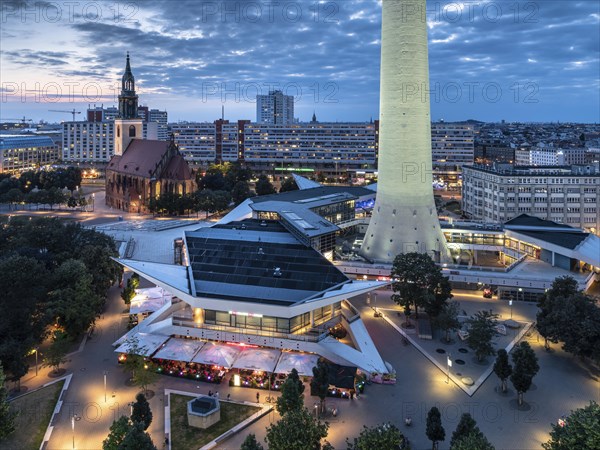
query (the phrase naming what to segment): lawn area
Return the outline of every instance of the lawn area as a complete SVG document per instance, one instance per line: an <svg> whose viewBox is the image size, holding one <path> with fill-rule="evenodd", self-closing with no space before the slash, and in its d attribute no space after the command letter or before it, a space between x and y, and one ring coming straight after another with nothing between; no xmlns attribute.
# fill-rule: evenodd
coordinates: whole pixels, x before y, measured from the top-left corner
<svg viewBox="0 0 600 450"><path fill-rule="evenodd" d="M10 449L37 450L40 446L58 400L59 395L64 383L64 379L49 386L23 396L11 401L11 410L19 412L15 422L16 428L14 433L5 440L0 441L0 448Z"/></svg>
<svg viewBox="0 0 600 450"><path fill-rule="evenodd" d="M187 422L187 402L194 398L193 396L187 396L171 394L170 399L171 429L171 445L173 450L196 450L232 428L252 415L261 409L256 407L220 401L221 417L220 421L207 429L203 430L189 426Z"/></svg>

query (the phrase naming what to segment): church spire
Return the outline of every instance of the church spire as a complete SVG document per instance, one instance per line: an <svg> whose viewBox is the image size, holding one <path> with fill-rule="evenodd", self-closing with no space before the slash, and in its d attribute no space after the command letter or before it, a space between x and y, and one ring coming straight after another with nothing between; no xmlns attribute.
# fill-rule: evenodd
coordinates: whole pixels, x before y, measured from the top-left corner
<svg viewBox="0 0 600 450"><path fill-rule="evenodd" d="M311 122L313 123L317 123L316 113L317 112L313 111L313 114Z"/></svg>
<svg viewBox="0 0 600 450"><path fill-rule="evenodd" d="M135 80L131 69L129 52L127 52L125 72L122 77L122 89L119 98L119 117L125 119L138 118L138 97L135 91Z"/></svg>

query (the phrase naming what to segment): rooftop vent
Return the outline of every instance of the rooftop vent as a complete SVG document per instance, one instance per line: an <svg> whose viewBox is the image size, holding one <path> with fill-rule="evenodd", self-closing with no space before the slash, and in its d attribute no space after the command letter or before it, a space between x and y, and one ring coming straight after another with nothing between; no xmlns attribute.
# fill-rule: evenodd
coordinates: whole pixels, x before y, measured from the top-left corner
<svg viewBox="0 0 600 450"><path fill-rule="evenodd" d="M258 250L258 254L260 255L264 255L264 253L263 248L259 248Z"/></svg>
<svg viewBox="0 0 600 450"><path fill-rule="evenodd" d="M245 224L241 224L241 227L239 227L243 230L245 230L246 229L246 225Z"/></svg>
<svg viewBox="0 0 600 450"><path fill-rule="evenodd" d="M263 219L260 224L261 227L266 227L267 225L267 224Z"/></svg>
<svg viewBox="0 0 600 450"><path fill-rule="evenodd" d="M282 276L281 268L277 267L274 268L273 276L278 278Z"/></svg>

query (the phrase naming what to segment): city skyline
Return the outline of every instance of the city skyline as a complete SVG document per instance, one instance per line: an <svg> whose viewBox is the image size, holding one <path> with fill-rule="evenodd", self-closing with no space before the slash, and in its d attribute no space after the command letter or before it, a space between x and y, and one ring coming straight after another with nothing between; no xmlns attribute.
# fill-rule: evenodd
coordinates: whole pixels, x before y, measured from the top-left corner
<svg viewBox="0 0 600 450"><path fill-rule="evenodd" d="M276 88L296 97L296 117L307 122L315 111L319 121L366 121L379 116L380 1L351 0L340 2L184 2L174 11L167 2L63 3L9 1L2 4L1 92L2 119L24 117L54 121L69 120L69 115L52 113L47 110L75 108L83 112L88 104L115 105L126 51L130 51L141 103L169 112L170 121L211 121L220 116L224 104L226 119L252 119L255 114L255 96ZM432 119L540 122L599 122L598 65L600 12L594 2L428 2L427 15L429 33Z"/></svg>

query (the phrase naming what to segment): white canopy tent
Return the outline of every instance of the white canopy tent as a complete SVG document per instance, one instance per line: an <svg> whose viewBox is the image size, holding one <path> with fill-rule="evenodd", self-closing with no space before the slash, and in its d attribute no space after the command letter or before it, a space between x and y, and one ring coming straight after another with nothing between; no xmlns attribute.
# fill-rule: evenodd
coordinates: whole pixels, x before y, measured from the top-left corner
<svg viewBox="0 0 600 450"><path fill-rule="evenodd" d="M221 344L214 342L207 342L199 352L193 357L192 362L197 363L214 365L231 368L240 351L240 347L225 344Z"/></svg>
<svg viewBox="0 0 600 450"><path fill-rule="evenodd" d="M135 292L136 294L131 301L130 310L130 314L137 314L141 313L154 312L158 310L173 298L172 294L157 286L152 288L136 289Z"/></svg>
<svg viewBox="0 0 600 450"><path fill-rule="evenodd" d="M313 354L294 352L282 352L281 356L274 371L277 373L289 373L292 369L296 369L299 375L306 376L313 376L312 368L316 366L319 356Z"/></svg>
<svg viewBox="0 0 600 450"><path fill-rule="evenodd" d="M274 372L275 367L281 354L281 350L262 348L244 348L233 364L233 368L252 370L257 370L269 372Z"/></svg>
<svg viewBox="0 0 600 450"><path fill-rule="evenodd" d="M196 340L175 338L171 338L165 345L160 348L153 358L158 359L162 359L175 361L190 362L198 351L204 346L205 342Z"/></svg>
<svg viewBox="0 0 600 450"><path fill-rule="evenodd" d="M129 353L132 351L132 347L137 346L142 357L143 356L150 356L166 342L169 338L169 336L155 334L141 333L136 333L119 346L115 351L119 353Z"/></svg>

